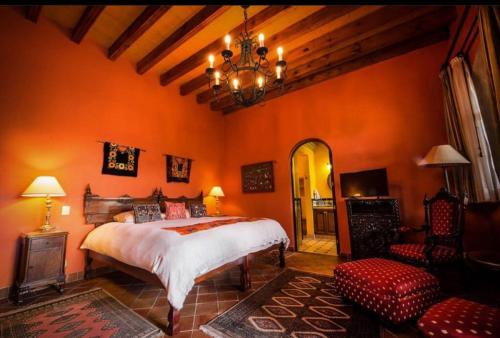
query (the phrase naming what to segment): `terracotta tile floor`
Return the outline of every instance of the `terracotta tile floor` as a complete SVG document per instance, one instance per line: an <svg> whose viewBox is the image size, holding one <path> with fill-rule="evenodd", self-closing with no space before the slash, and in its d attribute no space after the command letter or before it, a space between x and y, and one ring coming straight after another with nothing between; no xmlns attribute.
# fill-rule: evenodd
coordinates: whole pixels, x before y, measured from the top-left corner
<svg viewBox="0 0 500 338"><path fill-rule="evenodd" d="M302 242L299 248L299 251L304 252L322 254L334 256L337 256L337 250L336 245L335 236L318 236L313 237L313 236L303 238Z"/></svg>
<svg viewBox="0 0 500 338"><path fill-rule="evenodd" d="M273 278L281 271L276 265L277 258L275 253L273 256L263 256L254 263L251 271L252 279L252 289L245 292L238 291L239 277L239 269L235 268L220 274L209 280L195 286L187 298L181 313L181 333L175 337L208 337L197 328L223 312L247 296ZM76 293L96 287L101 287L138 313L160 327L165 331L168 306L165 290L144 283L119 272L114 272L86 281L79 281L67 285L64 295ZM304 253L287 253L287 267L322 274L332 275L333 268L342 260L337 257ZM38 292L26 300L25 305L61 297L54 289L47 289ZM381 326L381 337L416 337L416 330L412 325L398 330L397 336ZM7 300L2 300L0 304L0 312L20 308Z"/></svg>

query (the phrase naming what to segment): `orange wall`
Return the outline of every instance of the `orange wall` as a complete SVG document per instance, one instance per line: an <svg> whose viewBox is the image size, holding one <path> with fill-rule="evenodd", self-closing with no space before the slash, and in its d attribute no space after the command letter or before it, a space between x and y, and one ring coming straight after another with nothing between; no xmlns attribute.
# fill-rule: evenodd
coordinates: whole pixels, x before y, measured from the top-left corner
<svg viewBox="0 0 500 338"><path fill-rule="evenodd" d="M202 189L207 193L212 185L221 184L220 178L223 143L223 117L206 109L206 105L197 105L193 99L180 97L176 87L165 88L159 85L157 75L138 76L125 57L116 62L109 61L102 50L87 40L80 45L71 42L67 35L43 18L36 25L26 20L10 8L0 7L0 76L2 83L0 91L0 263L0 288L13 284L15 270L16 242L21 232L32 231L42 224L44 214L43 199L19 197L23 191L37 175L56 175L67 194L66 198L54 198L53 225L70 232L67 254L67 274L83 270L83 255L78 248L84 237L91 229L91 225L84 225L82 214L82 198L86 184L90 183L94 192L103 195L116 196L126 193L136 196L145 196L159 185L167 195L196 194ZM102 147L96 140L109 140L146 149L140 156L138 178L101 175ZM166 184L163 152L194 158L190 184ZM71 205L71 216L60 216L62 205Z"/></svg>
<svg viewBox="0 0 500 338"><path fill-rule="evenodd" d="M432 146L446 142L440 81L438 75L448 44L443 42L339 77L267 102L262 106L245 109L225 117L224 188L226 195L223 205L226 213L256 215L275 218L283 224L292 239L293 234L291 198L290 153L293 147L302 140L309 138L320 138L332 148L341 248L342 253L350 252L345 204L339 193L339 173L382 167L387 167L391 195L399 199L404 222L411 225L420 225L423 220L422 200L425 193L435 193L441 185L441 170L417 167L416 163ZM240 165L268 160L275 160L275 193L241 194Z"/></svg>

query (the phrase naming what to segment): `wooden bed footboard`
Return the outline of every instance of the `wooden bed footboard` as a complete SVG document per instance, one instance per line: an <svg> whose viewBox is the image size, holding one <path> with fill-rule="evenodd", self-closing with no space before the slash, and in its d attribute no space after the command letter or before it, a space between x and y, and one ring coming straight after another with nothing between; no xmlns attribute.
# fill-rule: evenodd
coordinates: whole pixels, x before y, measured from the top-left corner
<svg viewBox="0 0 500 338"><path fill-rule="evenodd" d="M277 249L279 250L279 267L285 268L285 243L282 242L265 249L261 251L244 256L236 260L204 274L195 279L195 283L199 283L212 277L221 272L236 266L240 266L240 289L243 291L251 289L250 262L258 255ZM91 250L87 250L85 258L85 279L91 278L91 265L94 260L104 263L116 269L145 282L162 287L162 283L156 275L146 270L126 264L108 256L100 254ZM180 332L180 310L175 308L170 303L170 308L167 317L168 321L167 330L167 334L172 336Z"/></svg>

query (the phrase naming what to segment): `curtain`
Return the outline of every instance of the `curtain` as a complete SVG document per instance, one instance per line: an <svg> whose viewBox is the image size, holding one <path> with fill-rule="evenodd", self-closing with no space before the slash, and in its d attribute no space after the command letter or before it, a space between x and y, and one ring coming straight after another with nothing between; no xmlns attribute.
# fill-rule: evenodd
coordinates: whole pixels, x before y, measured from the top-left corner
<svg viewBox="0 0 500 338"><path fill-rule="evenodd" d="M478 100L468 65L463 56L459 55L451 60L449 64L441 72L440 76L442 80L445 106L445 119L449 143L468 158L472 164L468 167L461 168L454 171L453 178L454 186L467 196L470 202L499 202L500 186L498 176L496 172L489 141L486 135L486 130Z"/></svg>
<svg viewBox="0 0 500 338"><path fill-rule="evenodd" d="M497 176L500 176L500 125L499 121L500 115L500 6L482 6L479 8L478 23L478 42L472 65L472 75L481 111L492 153Z"/></svg>

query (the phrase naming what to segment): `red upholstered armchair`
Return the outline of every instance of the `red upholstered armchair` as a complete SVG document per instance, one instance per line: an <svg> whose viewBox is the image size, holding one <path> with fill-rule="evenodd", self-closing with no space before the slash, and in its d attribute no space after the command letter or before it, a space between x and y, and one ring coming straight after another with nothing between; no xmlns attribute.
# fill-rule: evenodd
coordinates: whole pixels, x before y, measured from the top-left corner
<svg viewBox="0 0 500 338"><path fill-rule="evenodd" d="M419 229L414 229L403 227L399 231L404 233L410 231L416 232L425 231L425 243L421 244L393 244L389 246L389 253L393 258L416 265L431 267L438 265L452 263L462 263L463 259L463 248L462 244L464 217L464 207L462 201L458 198L450 194L447 190L443 188L431 199L424 198L425 218L425 224Z"/></svg>

